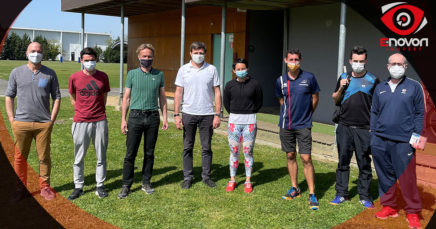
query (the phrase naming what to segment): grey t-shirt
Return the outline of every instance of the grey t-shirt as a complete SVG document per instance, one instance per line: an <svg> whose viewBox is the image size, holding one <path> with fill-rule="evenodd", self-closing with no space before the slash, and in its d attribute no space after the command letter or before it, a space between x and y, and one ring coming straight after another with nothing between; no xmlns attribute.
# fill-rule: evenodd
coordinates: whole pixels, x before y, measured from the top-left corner
<svg viewBox="0 0 436 229"><path fill-rule="evenodd" d="M50 94L53 100L60 99L61 97L58 80L55 71L47 67L43 66L34 74L27 65L22 65L12 70L9 78L8 87L5 94L7 96L13 98L17 97L17 107L14 120L29 122L48 122L51 120L50 105Z"/></svg>

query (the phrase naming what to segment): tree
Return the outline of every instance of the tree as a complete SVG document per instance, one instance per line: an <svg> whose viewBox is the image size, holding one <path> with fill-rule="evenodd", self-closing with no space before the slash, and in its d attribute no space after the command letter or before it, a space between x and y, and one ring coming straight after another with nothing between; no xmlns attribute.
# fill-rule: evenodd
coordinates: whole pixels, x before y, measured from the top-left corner
<svg viewBox="0 0 436 229"><path fill-rule="evenodd" d="M118 63L120 60L120 39L118 36L118 38L114 40L110 38L107 42L108 45L106 49L103 53L104 62L109 63ZM127 62L127 49L125 49L124 52L123 58L125 63Z"/></svg>
<svg viewBox="0 0 436 229"><path fill-rule="evenodd" d="M31 40L29 36L25 33L21 39L20 40L19 45L15 47L15 51L16 59L19 60L26 60L27 58L26 56L27 48L31 42Z"/></svg>
<svg viewBox="0 0 436 229"><path fill-rule="evenodd" d="M100 47L96 45L93 49L96 51L97 55L98 56L96 56L98 60L101 60L103 57L103 51Z"/></svg>
<svg viewBox="0 0 436 229"><path fill-rule="evenodd" d="M35 42L39 42L41 44L43 51L43 60L55 60L58 54L60 54L60 45L48 40L44 37L40 35L37 35L34 40Z"/></svg>
<svg viewBox="0 0 436 229"><path fill-rule="evenodd" d="M19 47L21 42L21 38L15 33L13 31L7 38L4 45L2 55L2 59L6 59L15 60L17 59L16 54L16 47Z"/></svg>

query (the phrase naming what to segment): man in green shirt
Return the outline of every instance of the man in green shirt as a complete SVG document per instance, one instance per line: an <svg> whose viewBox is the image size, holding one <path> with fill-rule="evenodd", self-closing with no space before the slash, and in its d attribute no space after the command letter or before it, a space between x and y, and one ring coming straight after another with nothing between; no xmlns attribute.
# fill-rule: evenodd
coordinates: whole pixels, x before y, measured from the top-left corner
<svg viewBox="0 0 436 229"><path fill-rule="evenodd" d="M158 101L159 98L160 107L163 115L163 121L162 130L168 129L167 112L167 103L165 93L163 72L151 67L154 57L154 47L150 44L142 44L136 50L141 66L128 72L122 106L121 130L123 134L127 135L126 142L127 149L123 167L123 186L118 198L122 199L127 197L130 193L130 189L133 182L135 160L141 140L142 135L144 135L144 157L142 169L142 190L147 194L152 194L154 191L150 183L154 161L154 150L157 139L160 120ZM129 118L127 123L126 117L130 106Z"/></svg>

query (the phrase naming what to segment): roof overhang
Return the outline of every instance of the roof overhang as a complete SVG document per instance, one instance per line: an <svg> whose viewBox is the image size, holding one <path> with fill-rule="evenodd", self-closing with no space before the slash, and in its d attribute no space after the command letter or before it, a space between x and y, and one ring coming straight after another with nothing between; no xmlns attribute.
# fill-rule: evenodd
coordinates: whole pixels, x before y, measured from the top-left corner
<svg viewBox="0 0 436 229"><path fill-rule="evenodd" d="M92 14L111 16L121 16L121 5L124 5L124 16L128 17L136 15L153 13L171 10L180 9L181 7L181 0L61 0L61 11ZM185 0L186 6L202 6L206 5L215 6L222 6L226 1L229 8L236 8L250 10L276 10L294 7L335 3L340 2L337 0L226 0Z"/></svg>

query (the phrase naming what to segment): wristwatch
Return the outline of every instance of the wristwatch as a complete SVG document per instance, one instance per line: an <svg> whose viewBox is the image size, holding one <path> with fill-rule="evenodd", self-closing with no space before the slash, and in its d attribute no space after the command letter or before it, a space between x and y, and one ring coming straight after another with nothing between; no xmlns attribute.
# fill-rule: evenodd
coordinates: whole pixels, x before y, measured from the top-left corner
<svg viewBox="0 0 436 229"><path fill-rule="evenodd" d="M221 114L220 113L216 113L213 115L221 118Z"/></svg>
<svg viewBox="0 0 436 229"><path fill-rule="evenodd" d="M177 117L181 115L178 113L176 114L175 112L174 117Z"/></svg>

